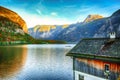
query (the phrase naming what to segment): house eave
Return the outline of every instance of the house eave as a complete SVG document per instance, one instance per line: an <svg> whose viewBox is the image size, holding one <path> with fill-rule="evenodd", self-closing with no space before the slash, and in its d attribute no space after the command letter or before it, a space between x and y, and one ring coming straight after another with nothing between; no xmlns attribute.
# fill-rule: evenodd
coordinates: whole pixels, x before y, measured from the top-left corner
<svg viewBox="0 0 120 80"><path fill-rule="evenodd" d="M76 58L80 58L89 59L100 60L110 62L120 63L120 57L116 57L106 56L101 56L97 55L85 54L72 53L68 53L68 54L65 55L67 56L71 56Z"/></svg>

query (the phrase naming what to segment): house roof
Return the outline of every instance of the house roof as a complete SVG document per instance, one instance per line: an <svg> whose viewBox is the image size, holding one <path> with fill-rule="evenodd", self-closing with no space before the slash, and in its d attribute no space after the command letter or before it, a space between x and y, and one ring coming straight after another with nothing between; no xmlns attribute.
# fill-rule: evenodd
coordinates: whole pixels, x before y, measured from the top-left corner
<svg viewBox="0 0 120 80"><path fill-rule="evenodd" d="M88 39L83 39L70 51L69 52L67 55L67 56L71 56L83 58L99 59L101 60L114 61L120 62L120 38L113 39L107 38L86 38Z"/></svg>

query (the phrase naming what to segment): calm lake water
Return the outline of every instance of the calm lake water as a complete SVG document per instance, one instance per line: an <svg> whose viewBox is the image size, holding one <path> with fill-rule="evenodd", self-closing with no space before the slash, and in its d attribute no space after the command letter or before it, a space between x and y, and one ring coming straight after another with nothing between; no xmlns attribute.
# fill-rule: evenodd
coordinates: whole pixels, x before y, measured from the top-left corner
<svg viewBox="0 0 120 80"><path fill-rule="evenodd" d="M41 45L26 45L14 46L10 46L0 47L0 80L73 80L72 62L72 58L65 56L68 51L74 46L73 44L69 44L61 45L63 44L57 45L58 44L50 45L43 44Z"/></svg>

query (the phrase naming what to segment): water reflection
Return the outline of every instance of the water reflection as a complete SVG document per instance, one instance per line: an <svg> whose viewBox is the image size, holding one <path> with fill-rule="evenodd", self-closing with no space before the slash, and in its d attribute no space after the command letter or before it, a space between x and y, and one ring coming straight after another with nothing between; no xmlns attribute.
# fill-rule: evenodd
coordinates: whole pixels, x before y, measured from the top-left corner
<svg viewBox="0 0 120 80"><path fill-rule="evenodd" d="M72 59L69 57L65 56L66 54L72 47L65 47L68 46L72 46L70 45L28 45L24 46L0 47L0 80L2 79L3 80L72 80L73 78L72 63Z"/></svg>
<svg viewBox="0 0 120 80"><path fill-rule="evenodd" d="M62 45L38 45L40 46L36 45L29 45L28 48L28 54L29 52L28 56L27 63L25 67L26 68L25 70L25 74L22 75L25 76L21 79L28 80L72 80L73 76L72 71L72 59L68 58L70 57L65 56L66 54L70 49L71 48L66 48L64 44L64 46Z"/></svg>
<svg viewBox="0 0 120 80"><path fill-rule="evenodd" d="M8 77L15 75L19 70L20 72L20 70L25 63L27 54L27 48L24 46L18 47L20 46L13 47L15 46L9 46L5 47L0 47L0 79Z"/></svg>

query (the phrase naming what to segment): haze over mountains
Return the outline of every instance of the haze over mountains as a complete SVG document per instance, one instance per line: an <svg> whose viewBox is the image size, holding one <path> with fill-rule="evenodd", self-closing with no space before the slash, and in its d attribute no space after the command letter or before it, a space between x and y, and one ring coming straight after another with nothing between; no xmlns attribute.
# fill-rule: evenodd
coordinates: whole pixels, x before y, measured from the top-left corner
<svg viewBox="0 0 120 80"><path fill-rule="evenodd" d="M38 28L35 32L34 30L35 26L34 28L30 28L29 30L29 34L35 38L40 39L46 39L50 40L48 39L57 40L61 40L69 42L78 42L80 39L85 38L102 38L109 37L109 32L114 32L112 31L116 32L118 38L120 35L120 10L117 11L110 16L111 17L103 18L102 16L98 15L88 15L88 17L82 22L74 24L71 24L65 28L62 28L62 26L56 26L56 28L52 29L51 29L48 31L40 31ZM37 27L39 28L42 26Z"/></svg>

